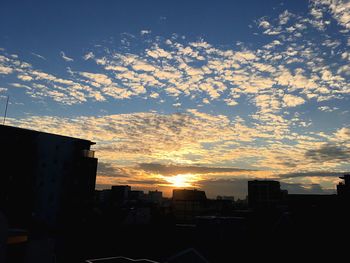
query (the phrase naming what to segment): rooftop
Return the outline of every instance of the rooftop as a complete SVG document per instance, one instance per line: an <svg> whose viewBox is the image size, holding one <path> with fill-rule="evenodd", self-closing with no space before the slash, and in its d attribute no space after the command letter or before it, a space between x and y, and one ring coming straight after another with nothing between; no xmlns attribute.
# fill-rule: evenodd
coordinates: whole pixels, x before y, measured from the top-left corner
<svg viewBox="0 0 350 263"><path fill-rule="evenodd" d="M51 133L39 131L34 130L30 129L23 128L5 125L0 125L0 132L10 131L14 133L18 133L37 134L42 134L47 135L64 138L72 140L83 141L92 145L96 144L96 143L89 140L78 138Z"/></svg>

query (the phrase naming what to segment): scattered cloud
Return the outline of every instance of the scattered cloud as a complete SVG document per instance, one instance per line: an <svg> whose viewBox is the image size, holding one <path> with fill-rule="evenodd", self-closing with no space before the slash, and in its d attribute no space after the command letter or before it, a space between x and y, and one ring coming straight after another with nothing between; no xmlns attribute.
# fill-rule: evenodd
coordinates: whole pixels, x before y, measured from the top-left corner
<svg viewBox="0 0 350 263"><path fill-rule="evenodd" d="M45 57L39 54L32 52L31 54L34 56L39 58L43 60L47 60Z"/></svg>
<svg viewBox="0 0 350 263"><path fill-rule="evenodd" d="M150 34L151 32L151 30L141 30L140 34L143 35Z"/></svg>
<svg viewBox="0 0 350 263"><path fill-rule="evenodd" d="M60 54L63 59L67 62L71 62L75 60L65 55L66 54L62 51L61 50Z"/></svg>
<svg viewBox="0 0 350 263"><path fill-rule="evenodd" d="M83 56L84 61L85 60L93 59L95 56L93 53L94 52L89 52L87 53Z"/></svg>
<svg viewBox="0 0 350 263"><path fill-rule="evenodd" d="M0 74L9 74L13 72L13 69L9 67L4 66L0 66Z"/></svg>
<svg viewBox="0 0 350 263"><path fill-rule="evenodd" d="M337 110L340 109L336 107L324 106L319 106L318 109L325 112L332 112Z"/></svg>
<svg viewBox="0 0 350 263"><path fill-rule="evenodd" d="M321 146L321 147L317 149L313 149L306 151L305 156L305 157L310 159L314 162L320 163L329 162L346 162L350 157L350 151L347 147L343 147L339 145L326 144Z"/></svg>
<svg viewBox="0 0 350 263"><path fill-rule="evenodd" d="M154 36L148 28L135 35L124 33L121 37L121 44L116 46L106 44L96 45L76 58L79 65L70 64L66 71L59 73L41 69L36 63L30 64L19 56L0 48L0 76L2 83L1 92L14 91L20 98L29 96L34 103L53 103L63 109L79 104L89 107L104 104L112 113L99 116L77 116L70 118L55 116L35 116L9 119L9 124L90 139L97 142L96 149L100 160L98 180L99 184L106 185L120 182L149 187L154 184L161 188L170 183L166 179L180 173L197 175L198 185L212 193L214 188L219 186L230 194L231 185L246 182L248 176L280 178L288 188L298 191L326 191L335 180L333 176L350 168L347 161L350 156L350 139L349 122L339 115L348 111L349 83L349 41L350 19L349 2L340 0L311 0L308 12L297 14L285 9L277 16L258 19L254 28L256 36L262 38L254 44L239 43L224 46L207 42L203 37L195 40L174 34L167 37ZM146 111L140 105L140 112L121 114L108 106L125 99L132 103L142 101L151 102ZM334 126L325 131L320 120L312 116L311 111L329 117ZM62 65L74 60L61 51ZM35 53L30 54L44 60L37 64L45 63L45 57ZM165 110L153 110L159 105L166 105ZM239 195L244 196L244 192L238 189ZM327 176L329 171L333 171L332 176Z"/></svg>
<svg viewBox="0 0 350 263"><path fill-rule="evenodd" d="M323 7L327 8L333 16L336 21L341 25L347 29L350 29L350 5L348 1L346 0L332 0L334 1L328 0L312 0L312 1L316 6L320 8ZM318 11L319 13L318 17L321 17L320 12L322 11ZM324 8L323 11L325 11Z"/></svg>
<svg viewBox="0 0 350 263"><path fill-rule="evenodd" d="M296 96L295 96L291 94L286 94L283 98L283 102L285 103L286 107L294 107L305 103L305 100L303 98Z"/></svg>
<svg viewBox="0 0 350 263"><path fill-rule="evenodd" d="M98 169L97 176L103 176L117 178L129 177L129 175L127 173L127 171L125 171L121 168L111 163L107 163L99 161L98 164Z"/></svg>

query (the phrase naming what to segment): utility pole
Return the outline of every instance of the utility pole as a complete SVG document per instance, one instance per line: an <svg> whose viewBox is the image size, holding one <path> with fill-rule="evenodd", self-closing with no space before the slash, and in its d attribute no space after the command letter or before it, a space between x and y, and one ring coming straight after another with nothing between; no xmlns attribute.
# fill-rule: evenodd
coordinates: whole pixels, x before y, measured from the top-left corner
<svg viewBox="0 0 350 263"><path fill-rule="evenodd" d="M3 125L5 125L6 118L7 114L8 104L9 100L9 96L7 96L6 106L5 111L3 122Z"/></svg>

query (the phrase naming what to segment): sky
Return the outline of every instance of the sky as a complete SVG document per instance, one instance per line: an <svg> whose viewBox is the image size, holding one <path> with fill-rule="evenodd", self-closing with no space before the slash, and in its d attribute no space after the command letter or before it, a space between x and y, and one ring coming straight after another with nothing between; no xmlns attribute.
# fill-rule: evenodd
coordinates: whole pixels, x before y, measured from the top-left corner
<svg viewBox="0 0 350 263"><path fill-rule="evenodd" d="M217 1L149 1L121 0L31 1L3 0L0 4L0 112L4 115L7 97L9 101L6 124L96 141L94 149L99 160L96 187L101 190L117 184L129 184L135 189L163 191L169 197L173 188L194 188L206 190L207 196L227 195L243 199L247 193L247 180L260 179L280 180L282 187L292 193L334 193L340 175L350 170L350 2L346 0L277 1L273 0Z"/></svg>

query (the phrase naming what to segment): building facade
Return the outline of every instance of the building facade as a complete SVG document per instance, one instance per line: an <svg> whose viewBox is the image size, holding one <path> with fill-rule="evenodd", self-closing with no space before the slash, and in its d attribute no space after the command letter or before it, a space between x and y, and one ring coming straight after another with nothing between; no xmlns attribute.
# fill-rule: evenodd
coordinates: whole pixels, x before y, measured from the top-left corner
<svg viewBox="0 0 350 263"><path fill-rule="evenodd" d="M252 181L248 181L248 202L250 207L255 208L272 207L280 202L286 193L280 189L280 182L271 180L254 180Z"/></svg>
<svg viewBox="0 0 350 263"><path fill-rule="evenodd" d="M10 226L25 228L32 223L44 224L50 227L54 227L66 222L77 220L86 211L93 200L96 177L97 161L89 147L95 143L91 141L31 130L1 125L0 130L1 150L0 154L1 164L0 189L0 209L8 219Z"/></svg>
<svg viewBox="0 0 350 263"><path fill-rule="evenodd" d="M344 175L340 177L338 177L344 181L342 182L340 182L337 186L337 195L341 198L345 198L350 199L350 174L346 174Z"/></svg>
<svg viewBox="0 0 350 263"><path fill-rule="evenodd" d="M186 222L193 221L197 216L202 215L206 212L207 208L207 200L206 195L204 191L196 190L197 189L192 190L184 189L174 189L173 192L172 202L173 212L177 221L182 222Z"/></svg>

